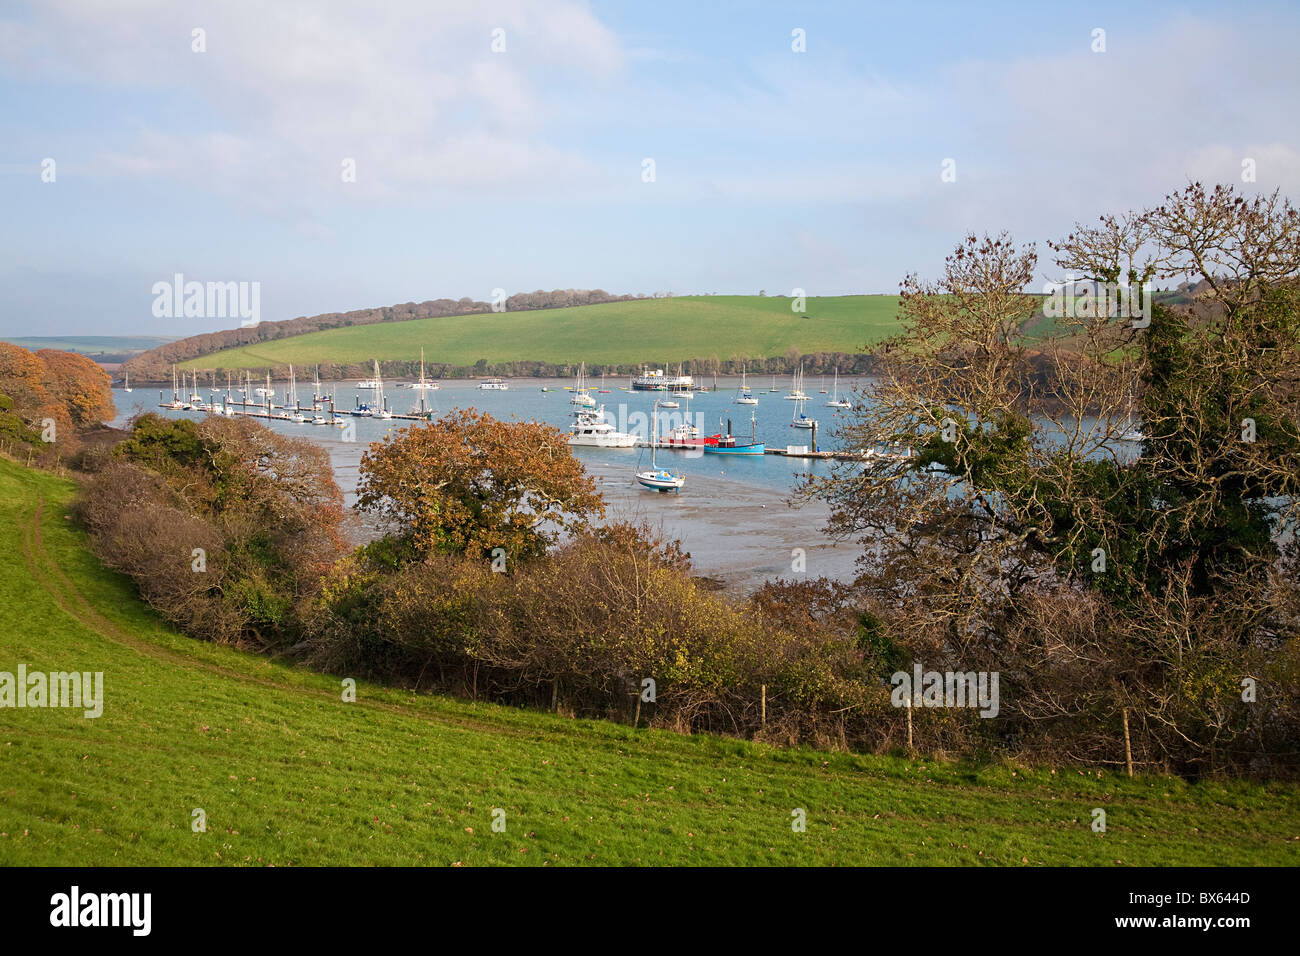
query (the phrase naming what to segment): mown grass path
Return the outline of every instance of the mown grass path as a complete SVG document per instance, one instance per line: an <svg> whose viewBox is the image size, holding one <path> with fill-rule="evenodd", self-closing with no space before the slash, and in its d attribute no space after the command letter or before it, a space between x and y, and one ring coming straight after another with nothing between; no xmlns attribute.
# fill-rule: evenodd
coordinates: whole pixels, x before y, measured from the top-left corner
<svg viewBox="0 0 1300 956"><path fill-rule="evenodd" d="M1106 771L1038 770L780 750L733 740L649 731L360 685L357 703L343 703L339 680L183 637L157 621L135 598L129 583L99 566L66 516L71 484L0 460L0 669L104 671L104 716L59 709L0 709L0 864L399 864L1234 864L1293 864L1300 855L1300 795L1295 787L1234 782L1191 785L1169 778L1124 779ZM1107 834L1089 829L1093 807L1107 809ZM807 811L807 833L791 831L792 809ZM190 829L195 808L206 812L207 833ZM505 833L492 832L493 807L505 810Z"/></svg>

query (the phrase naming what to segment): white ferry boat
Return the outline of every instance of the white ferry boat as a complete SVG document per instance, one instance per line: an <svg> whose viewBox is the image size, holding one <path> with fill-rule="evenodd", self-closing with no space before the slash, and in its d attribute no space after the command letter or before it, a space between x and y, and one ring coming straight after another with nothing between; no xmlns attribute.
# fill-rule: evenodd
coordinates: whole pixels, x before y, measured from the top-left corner
<svg viewBox="0 0 1300 956"><path fill-rule="evenodd" d="M641 374L633 378L631 385L634 390L668 391L672 390L689 391L694 388L693 376L680 374L668 377L662 369L647 370L644 366Z"/></svg>
<svg viewBox="0 0 1300 956"><path fill-rule="evenodd" d="M481 382L477 387L481 390L508 390L509 386L508 383L500 379L490 379Z"/></svg>

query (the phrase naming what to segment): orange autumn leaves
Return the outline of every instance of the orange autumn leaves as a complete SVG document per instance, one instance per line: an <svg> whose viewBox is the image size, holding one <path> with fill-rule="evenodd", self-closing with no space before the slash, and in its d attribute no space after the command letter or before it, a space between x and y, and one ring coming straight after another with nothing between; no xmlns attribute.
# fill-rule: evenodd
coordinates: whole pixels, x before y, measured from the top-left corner
<svg viewBox="0 0 1300 956"><path fill-rule="evenodd" d="M401 429L384 441L372 444L361 460L357 508L377 516L405 538L417 556L472 553L490 557L498 547L511 559L537 557L567 531L576 531L606 512L604 501L591 478L571 452L563 433L551 426L533 422L504 422L474 409L453 411L432 424Z"/></svg>
<svg viewBox="0 0 1300 956"><path fill-rule="evenodd" d="M110 391L111 381L108 373L90 359L80 354L52 349L43 349L33 353L16 345L0 342L0 392L12 399L12 411L31 427L40 431L43 421L54 420L59 438L71 437L73 431L95 426L113 417L115 411Z"/></svg>

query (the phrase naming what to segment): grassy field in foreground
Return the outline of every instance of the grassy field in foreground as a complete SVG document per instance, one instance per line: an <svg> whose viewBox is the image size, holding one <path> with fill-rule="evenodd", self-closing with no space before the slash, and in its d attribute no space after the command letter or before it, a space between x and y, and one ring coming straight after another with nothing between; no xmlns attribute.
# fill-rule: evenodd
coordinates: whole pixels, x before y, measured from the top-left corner
<svg viewBox="0 0 1300 956"><path fill-rule="evenodd" d="M98 720L62 709L0 709L0 865L209 864L968 864L1289 864L1295 862L1300 823L1300 790L1292 786L1138 778L1073 769L1041 770L781 750L727 739L694 737L359 686L357 703L342 703L338 680L185 638L164 627L135 599L127 582L99 566L66 516L71 484L0 460L0 603L4 616L0 670L103 670L106 703ZM1093 807L1105 807L1109 831L1101 836L1088 828ZM192 810L205 810L208 832L191 832ZM806 810L807 832L791 831L793 809ZM492 832L492 808L505 810L506 831Z"/></svg>
<svg viewBox="0 0 1300 956"><path fill-rule="evenodd" d="M485 358L489 363L528 361L555 363L630 364L649 361L670 363L716 355L724 362L738 355L750 358L782 357L791 346L804 353L837 351L855 353L897 331L897 295L809 298L805 317L791 312L791 299L750 296L717 296L650 299L550 310L432 318L326 330L219 352L187 362L186 367L233 369L330 362L341 364L379 360L417 360L423 347L430 362L467 366Z"/></svg>

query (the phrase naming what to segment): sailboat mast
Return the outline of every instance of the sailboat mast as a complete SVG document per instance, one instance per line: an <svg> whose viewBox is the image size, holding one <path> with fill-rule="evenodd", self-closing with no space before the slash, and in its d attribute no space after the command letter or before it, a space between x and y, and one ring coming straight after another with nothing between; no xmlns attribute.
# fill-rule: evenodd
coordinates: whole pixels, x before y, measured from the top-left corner
<svg viewBox="0 0 1300 956"><path fill-rule="evenodd" d="M656 400L653 411L652 432L652 441L651 446L652 450L651 461L651 472L656 471L657 430L659 402Z"/></svg>

